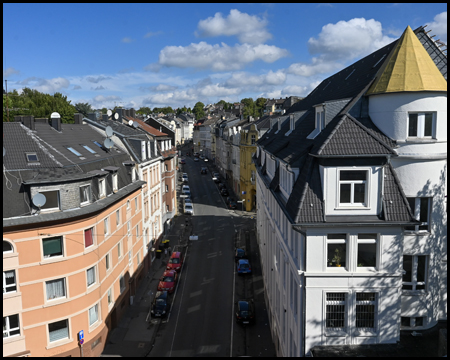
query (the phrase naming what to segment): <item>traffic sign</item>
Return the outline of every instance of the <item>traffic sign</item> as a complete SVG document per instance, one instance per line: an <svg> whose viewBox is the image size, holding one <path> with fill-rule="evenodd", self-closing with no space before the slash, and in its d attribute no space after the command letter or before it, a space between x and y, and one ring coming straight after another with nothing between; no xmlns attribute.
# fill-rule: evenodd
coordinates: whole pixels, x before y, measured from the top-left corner
<svg viewBox="0 0 450 360"><path fill-rule="evenodd" d="M84 332L82 329L78 334L78 338L80 341L84 339Z"/></svg>

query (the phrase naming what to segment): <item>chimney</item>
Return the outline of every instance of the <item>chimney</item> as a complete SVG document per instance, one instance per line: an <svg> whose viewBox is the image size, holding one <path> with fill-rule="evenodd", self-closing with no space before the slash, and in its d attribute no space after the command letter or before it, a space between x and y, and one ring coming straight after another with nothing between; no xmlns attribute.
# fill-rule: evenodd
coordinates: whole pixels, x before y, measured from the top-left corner
<svg viewBox="0 0 450 360"><path fill-rule="evenodd" d="M133 108L130 110L131 114L130 116L134 118L136 117L136 112L134 108Z"/></svg>
<svg viewBox="0 0 450 360"><path fill-rule="evenodd" d="M108 115L106 114L102 114L102 120L105 122L109 121L108 120Z"/></svg>
<svg viewBox="0 0 450 360"><path fill-rule="evenodd" d="M23 116L14 116L14 121L17 122L22 122L23 120Z"/></svg>
<svg viewBox="0 0 450 360"><path fill-rule="evenodd" d="M23 125L32 130L35 130L34 116L30 116L32 115L28 116L24 116L22 117L23 121Z"/></svg>
<svg viewBox="0 0 450 360"><path fill-rule="evenodd" d="M116 108L116 112L119 114L119 118L116 120L120 123L122 123L123 117L123 110L122 108L118 108L117 110Z"/></svg>
<svg viewBox="0 0 450 360"><path fill-rule="evenodd" d="M79 113L75 113L74 116L74 123L77 124L82 124L82 121L83 115Z"/></svg>
<svg viewBox="0 0 450 360"><path fill-rule="evenodd" d="M95 121L97 120L96 115L95 113L89 113L87 117L92 120Z"/></svg>
<svg viewBox="0 0 450 360"><path fill-rule="evenodd" d="M59 117L51 117L51 126L56 130L60 132L61 132L61 118ZM52 115L55 116L57 115Z"/></svg>
<svg viewBox="0 0 450 360"><path fill-rule="evenodd" d="M48 118L35 118L34 121L36 123L42 123L47 124L49 123Z"/></svg>

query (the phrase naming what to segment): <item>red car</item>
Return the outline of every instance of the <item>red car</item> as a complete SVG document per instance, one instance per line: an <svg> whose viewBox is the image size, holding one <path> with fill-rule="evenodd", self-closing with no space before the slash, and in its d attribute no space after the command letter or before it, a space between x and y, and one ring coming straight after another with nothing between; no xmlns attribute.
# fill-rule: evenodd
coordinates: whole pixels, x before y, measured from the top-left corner
<svg viewBox="0 0 450 360"><path fill-rule="evenodd" d="M171 255L171 256L167 265L166 270L176 270L178 273L181 269L183 261L183 257L181 252L173 252Z"/></svg>
<svg viewBox="0 0 450 360"><path fill-rule="evenodd" d="M175 289L178 275L176 271L174 270L166 270L163 274L158 285L158 291L168 291L168 293L173 293Z"/></svg>

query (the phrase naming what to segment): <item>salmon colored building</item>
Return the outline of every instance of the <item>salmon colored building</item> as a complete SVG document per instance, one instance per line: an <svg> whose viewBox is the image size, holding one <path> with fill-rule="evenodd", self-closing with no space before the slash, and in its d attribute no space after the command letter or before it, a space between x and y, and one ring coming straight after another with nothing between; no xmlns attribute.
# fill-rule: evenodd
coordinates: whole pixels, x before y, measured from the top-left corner
<svg viewBox="0 0 450 360"><path fill-rule="evenodd" d="M3 123L4 143L3 220L3 356L99 356L104 348L109 331L115 327L133 298L138 284L148 270L148 255L142 237L142 182L137 178L134 163L123 149L107 142L98 132L76 119L75 124L61 124L60 119L52 119L52 123L34 121L34 117L22 117L11 123ZM81 348L79 338L82 331L84 340Z"/></svg>

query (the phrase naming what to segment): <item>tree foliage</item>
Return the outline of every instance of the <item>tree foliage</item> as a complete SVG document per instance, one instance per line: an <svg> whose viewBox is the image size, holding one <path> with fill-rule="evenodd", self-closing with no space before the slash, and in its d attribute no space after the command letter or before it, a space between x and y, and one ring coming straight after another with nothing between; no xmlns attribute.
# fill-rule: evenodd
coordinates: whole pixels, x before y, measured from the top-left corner
<svg viewBox="0 0 450 360"><path fill-rule="evenodd" d="M146 115L148 115L152 113L152 110L148 107L140 107L142 108L138 108L140 109L136 111L137 114Z"/></svg>
<svg viewBox="0 0 450 360"><path fill-rule="evenodd" d="M264 98L258 98L255 103L252 98L245 98L240 101L244 104L244 109L243 113L244 117L251 116L255 117L259 117L262 116L266 101L266 99Z"/></svg>
<svg viewBox="0 0 450 360"><path fill-rule="evenodd" d="M73 123L74 119L74 115L77 111L75 107L68 101L66 96L58 92L53 95L41 93L39 91L27 88L24 88L21 94L14 90L8 94L8 105L6 102L6 95L3 95L3 120L4 122L8 121L7 116L7 104L9 109L9 121L14 121L14 116L27 115L31 115L37 118L50 118L51 113L56 112L60 114L63 123Z"/></svg>
<svg viewBox="0 0 450 360"><path fill-rule="evenodd" d="M89 113L93 113L94 111L94 110L89 103L78 103L74 105L77 112L82 114L86 117L87 117Z"/></svg>
<svg viewBox="0 0 450 360"><path fill-rule="evenodd" d="M232 109L232 105L234 104L224 101L226 100L220 100L217 104L219 105L223 105L223 109L226 110Z"/></svg>
<svg viewBox="0 0 450 360"><path fill-rule="evenodd" d="M196 120L200 119L201 118L205 117L205 114L204 109L205 105L201 102L197 102L194 106L192 112L195 116Z"/></svg>
<svg viewBox="0 0 450 360"><path fill-rule="evenodd" d="M174 110L169 106L167 107L160 108L156 107L153 109L153 113L162 113L166 114L170 113L174 113Z"/></svg>

